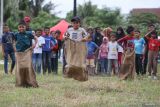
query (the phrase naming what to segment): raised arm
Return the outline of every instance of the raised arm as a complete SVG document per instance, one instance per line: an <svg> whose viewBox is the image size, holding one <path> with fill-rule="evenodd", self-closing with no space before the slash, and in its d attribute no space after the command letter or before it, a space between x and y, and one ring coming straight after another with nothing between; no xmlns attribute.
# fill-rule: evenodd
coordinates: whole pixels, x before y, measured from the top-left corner
<svg viewBox="0 0 160 107"><path fill-rule="evenodd" d="M118 40L118 41L116 42L121 43L127 40L127 36L124 36L124 37Z"/></svg>
<svg viewBox="0 0 160 107"><path fill-rule="evenodd" d="M34 38L35 44L33 46L32 44L32 48L33 50L38 42L38 37L34 34L36 33L32 33L32 34Z"/></svg>

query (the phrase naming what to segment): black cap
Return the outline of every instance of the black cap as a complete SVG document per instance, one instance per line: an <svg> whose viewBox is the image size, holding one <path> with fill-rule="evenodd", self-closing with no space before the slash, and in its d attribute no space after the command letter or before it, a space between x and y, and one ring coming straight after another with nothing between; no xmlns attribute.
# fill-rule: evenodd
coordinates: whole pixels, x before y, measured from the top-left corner
<svg viewBox="0 0 160 107"><path fill-rule="evenodd" d="M18 25L22 25L26 26L26 22L25 24L24 20L21 20Z"/></svg>
<svg viewBox="0 0 160 107"><path fill-rule="evenodd" d="M71 21L72 22L76 22L74 21L79 22L80 22L80 17L76 16L72 18Z"/></svg>

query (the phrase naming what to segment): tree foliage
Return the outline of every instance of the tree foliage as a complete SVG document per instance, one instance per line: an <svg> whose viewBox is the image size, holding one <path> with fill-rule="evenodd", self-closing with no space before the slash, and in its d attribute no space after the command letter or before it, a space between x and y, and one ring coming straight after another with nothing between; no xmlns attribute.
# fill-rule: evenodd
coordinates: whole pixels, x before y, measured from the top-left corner
<svg viewBox="0 0 160 107"><path fill-rule="evenodd" d="M82 22L83 25L86 26L90 26L94 27L99 26L104 27L108 26L112 26L121 24L123 18L120 13L120 10L118 9L113 9L113 10L106 7L102 8L103 9L98 9L97 5L92 5L91 1L87 2L82 5L79 5L77 9L77 15L81 18ZM71 11L67 13L67 17L66 17L69 21L73 16L73 11Z"/></svg>
<svg viewBox="0 0 160 107"><path fill-rule="evenodd" d="M159 23L159 19L158 16L154 15L156 14L148 13L142 13L138 15L136 15L130 14L128 18L128 22L131 24L140 24L147 25L151 23L154 24Z"/></svg>
<svg viewBox="0 0 160 107"><path fill-rule="evenodd" d="M17 26L20 20L21 21L24 17L25 16L30 16L31 18L35 24L34 26L33 24L31 25L37 28L37 26L41 27L46 26L47 23L49 27L50 26L52 25L57 21L58 17L57 17L53 14L50 13L51 9L52 11L54 10L56 6L51 1L47 2L44 1L46 0L4 0L4 22L8 24L10 27L10 28L14 30L17 29ZM35 20L37 20L37 23L35 23ZM38 22L42 22L40 23L38 25Z"/></svg>
<svg viewBox="0 0 160 107"><path fill-rule="evenodd" d="M59 20L59 18L53 15L49 14L48 13L44 11L40 11L37 17L33 18L31 22L31 27L35 29L39 28L50 27L54 26Z"/></svg>

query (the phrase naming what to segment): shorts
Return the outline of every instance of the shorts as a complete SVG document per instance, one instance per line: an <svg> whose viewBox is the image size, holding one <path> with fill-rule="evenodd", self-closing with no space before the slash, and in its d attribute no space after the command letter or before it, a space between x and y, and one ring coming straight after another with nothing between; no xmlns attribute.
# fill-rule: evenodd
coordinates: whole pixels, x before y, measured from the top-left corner
<svg viewBox="0 0 160 107"><path fill-rule="evenodd" d="M92 67L95 67L95 59L86 59L86 63L87 67L88 65Z"/></svg>

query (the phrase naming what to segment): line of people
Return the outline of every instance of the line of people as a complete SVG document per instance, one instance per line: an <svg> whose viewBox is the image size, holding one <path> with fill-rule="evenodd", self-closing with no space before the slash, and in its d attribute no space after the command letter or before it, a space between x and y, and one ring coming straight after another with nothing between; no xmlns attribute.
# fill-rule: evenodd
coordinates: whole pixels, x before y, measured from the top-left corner
<svg viewBox="0 0 160 107"><path fill-rule="evenodd" d="M37 29L34 31L29 27L28 22L31 20L26 17L27 18L23 20L19 23L18 28L18 32L15 33L11 32L9 26L6 24L5 23L3 27L2 44L2 55L4 58L4 68L5 74L8 74L8 72L12 73L15 66L16 61L15 52L23 52L30 47L33 49L32 58L33 67L35 71L39 74L43 72L43 74L46 74L46 72L50 73L52 72L56 74L58 73L58 62L59 54L61 47L61 41L59 38L61 31L59 30L54 31L50 32L50 28L45 26L44 31L41 29ZM8 56L10 56L11 60L12 61L10 70L8 70ZM43 71L42 69L43 67Z"/></svg>
<svg viewBox="0 0 160 107"><path fill-rule="evenodd" d="M91 28L88 29L88 32L91 36L90 40L87 44L88 50L87 60L87 64L91 72L90 75L99 73L102 74L107 74L110 76L112 72L117 75L118 75L120 70L121 70L121 65L124 57L125 53L128 48L133 49L135 52L135 70L137 75L145 75L148 71L148 77L150 78L157 79L157 60L159 52L160 42L159 38L158 40L158 35L156 31L155 27L153 24L149 24L147 34L143 36L140 31L139 29L135 29L133 26L129 26L126 30L127 35L126 36L125 32L122 27L118 27L115 33L110 27L106 28L102 31L98 26L95 30L95 31Z"/></svg>
<svg viewBox="0 0 160 107"><path fill-rule="evenodd" d="M144 75L148 72L150 77L157 80L157 59L159 50L160 42L158 39L157 33L154 25L152 24L148 26L148 32L143 38L140 31L141 30L136 29L132 26L128 26L126 30L127 36L125 32L122 27L118 27L115 33L110 27L106 28L102 31L100 27L84 29L80 27L80 20L78 17L74 17L71 21L73 26L70 26L64 36L64 37L68 37L74 40L79 41L85 41L87 48L88 52L86 58L87 69L89 70L89 74L93 75L98 73L104 74L111 75L112 71L118 76L120 70L125 51L129 48L135 50L135 66L137 75ZM58 73L58 60L61 48L62 48L62 41L58 38L61 33L59 30L51 32L49 27L45 27L44 30L40 29L36 29L34 33L28 24L31 21L27 17L22 24L21 22L18 26L18 33L14 33L10 32L9 27L5 24L3 28L4 29L4 33L2 37L2 51L4 58L4 68L6 75L8 72L8 55L10 55L12 62L10 71L12 74L16 60L15 55L14 40L16 43L16 52L24 52L27 48L32 47L33 51L32 61L34 69L37 73L41 73L42 70L44 75L46 72L50 73L52 72L56 74ZM27 35L30 39L25 39ZM65 64L65 61L62 62Z"/></svg>

